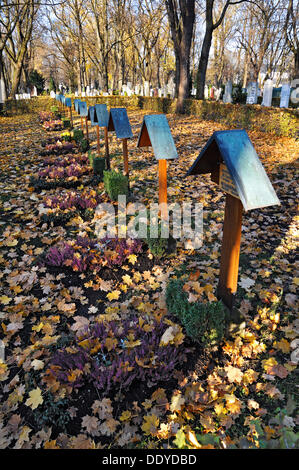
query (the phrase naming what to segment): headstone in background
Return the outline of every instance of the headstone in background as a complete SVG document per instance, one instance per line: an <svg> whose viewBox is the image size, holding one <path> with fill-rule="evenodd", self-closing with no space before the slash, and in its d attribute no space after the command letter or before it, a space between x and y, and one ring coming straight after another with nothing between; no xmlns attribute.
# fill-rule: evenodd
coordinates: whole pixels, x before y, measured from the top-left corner
<svg viewBox="0 0 299 470"><path fill-rule="evenodd" d="M152 88L150 88L150 97L153 97L154 95L154 89Z"/></svg>
<svg viewBox="0 0 299 470"><path fill-rule="evenodd" d="M145 81L144 84L144 96L150 96L150 86L148 81Z"/></svg>
<svg viewBox="0 0 299 470"><path fill-rule="evenodd" d="M248 89L247 95L246 104L255 104L257 103L258 89L258 83L256 82L250 82Z"/></svg>
<svg viewBox="0 0 299 470"><path fill-rule="evenodd" d="M132 85L132 83L131 82L127 82L127 95L130 96L133 94Z"/></svg>
<svg viewBox="0 0 299 470"><path fill-rule="evenodd" d="M205 85L204 90L204 98L207 99L209 98L209 90L207 85Z"/></svg>
<svg viewBox="0 0 299 470"><path fill-rule="evenodd" d="M225 92L223 98L223 102L226 103L232 103L232 81L230 80L226 83L225 88Z"/></svg>
<svg viewBox="0 0 299 470"><path fill-rule="evenodd" d="M158 97L162 97L162 90L160 87L158 90Z"/></svg>
<svg viewBox="0 0 299 470"><path fill-rule="evenodd" d="M281 88L280 105L281 108L287 108L289 107L289 103L291 88L289 84L288 83L284 83Z"/></svg>
<svg viewBox="0 0 299 470"><path fill-rule="evenodd" d="M144 88L142 84L140 87L140 94L141 96L145 96L144 93Z"/></svg>
<svg viewBox="0 0 299 470"><path fill-rule="evenodd" d="M272 104L272 97L273 87L273 83L271 79L267 79L264 85L263 96L262 105L265 106L270 107Z"/></svg>
<svg viewBox="0 0 299 470"><path fill-rule="evenodd" d="M55 99L55 95L56 95L54 90L51 90L50 95L50 97Z"/></svg>
<svg viewBox="0 0 299 470"><path fill-rule="evenodd" d="M140 85L135 85L134 91L135 95L139 95L140 93Z"/></svg>
<svg viewBox="0 0 299 470"><path fill-rule="evenodd" d="M167 96L167 87L164 83L164 86L162 88L162 96L166 98Z"/></svg>
<svg viewBox="0 0 299 470"><path fill-rule="evenodd" d="M79 96L78 91L77 89L75 92L75 97L78 97Z"/></svg>
<svg viewBox="0 0 299 470"><path fill-rule="evenodd" d="M5 85L3 77L1 75L0 82L0 104L4 104L6 98L5 89Z"/></svg>
<svg viewBox="0 0 299 470"><path fill-rule="evenodd" d="M175 96L175 85L173 77L171 77L167 85L167 94L170 94L170 97L173 99Z"/></svg>
<svg viewBox="0 0 299 470"><path fill-rule="evenodd" d="M220 89L216 89L215 96L216 101L219 101L221 96L222 90L222 88L218 88Z"/></svg>
<svg viewBox="0 0 299 470"><path fill-rule="evenodd" d="M89 84L86 88L86 95L89 96L90 88Z"/></svg>
<svg viewBox="0 0 299 470"><path fill-rule="evenodd" d="M103 96L109 96L108 92L103 92Z"/></svg>
<svg viewBox="0 0 299 470"><path fill-rule="evenodd" d="M82 97L86 97L86 92L84 91L82 91L81 94Z"/></svg>
<svg viewBox="0 0 299 470"><path fill-rule="evenodd" d="M196 96L197 89L196 88L192 88L191 93L192 96Z"/></svg>
<svg viewBox="0 0 299 470"><path fill-rule="evenodd" d="M16 94L15 97L16 100L19 100L20 99L19 94Z"/></svg>

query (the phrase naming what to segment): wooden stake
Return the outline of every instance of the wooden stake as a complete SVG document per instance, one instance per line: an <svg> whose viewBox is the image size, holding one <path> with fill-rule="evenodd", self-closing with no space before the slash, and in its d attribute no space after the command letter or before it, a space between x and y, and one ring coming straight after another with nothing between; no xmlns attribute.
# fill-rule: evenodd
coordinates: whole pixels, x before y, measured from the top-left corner
<svg viewBox="0 0 299 470"><path fill-rule="evenodd" d="M100 134L99 127L97 124L96 128L97 136L97 151L99 157L100 154Z"/></svg>
<svg viewBox="0 0 299 470"><path fill-rule="evenodd" d="M218 298L222 299L223 303L231 310L233 306L234 298L237 288L239 261L241 235L242 219L242 213L243 207L241 202L239 199L227 194L226 199L225 212L223 228L223 234L221 254L220 275L217 294L218 294Z"/></svg>
<svg viewBox="0 0 299 470"><path fill-rule="evenodd" d="M123 143L123 151L124 169L124 173L129 179L129 171L128 156L127 139L125 138L126 139L122 139Z"/></svg>
<svg viewBox="0 0 299 470"><path fill-rule="evenodd" d="M86 115L85 119L86 129L86 139L89 140L89 136L88 123L88 118Z"/></svg>
<svg viewBox="0 0 299 470"><path fill-rule="evenodd" d="M110 170L110 159L109 148L108 135L108 131L107 127L104 127L104 133L105 147L106 165L108 170Z"/></svg>
<svg viewBox="0 0 299 470"><path fill-rule="evenodd" d="M160 212L161 216L161 218L165 220L168 216L167 205L167 161L164 159L160 160L159 161L159 172L158 170L159 176L159 205L162 204Z"/></svg>
<svg viewBox="0 0 299 470"><path fill-rule="evenodd" d="M73 118L72 111L72 107L69 108L70 114L71 128L73 128Z"/></svg>

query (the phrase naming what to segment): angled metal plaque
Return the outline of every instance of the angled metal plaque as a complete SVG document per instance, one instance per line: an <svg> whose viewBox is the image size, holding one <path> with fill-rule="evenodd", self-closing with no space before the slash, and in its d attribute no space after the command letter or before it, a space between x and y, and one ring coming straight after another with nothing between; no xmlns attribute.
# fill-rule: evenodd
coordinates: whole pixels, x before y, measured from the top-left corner
<svg viewBox="0 0 299 470"><path fill-rule="evenodd" d="M88 110L88 119L91 123L92 127L93 126L97 125L97 122L94 120L96 119L95 106L90 106Z"/></svg>
<svg viewBox="0 0 299 470"><path fill-rule="evenodd" d="M65 102L64 103L66 107L72 107L72 102L71 98L65 98Z"/></svg>
<svg viewBox="0 0 299 470"><path fill-rule="evenodd" d="M79 113L79 106L81 102L81 100L77 99L78 100L74 100L74 104L76 112Z"/></svg>
<svg viewBox="0 0 299 470"><path fill-rule="evenodd" d="M105 104L97 104L94 106L96 115L95 117L95 121L99 127L108 127L109 114L107 109L107 105Z"/></svg>
<svg viewBox="0 0 299 470"><path fill-rule="evenodd" d="M133 136L131 128L126 109L124 108L111 108L110 110L108 124L108 131L115 131L117 138L123 139L126 138L132 138Z"/></svg>
<svg viewBox="0 0 299 470"><path fill-rule="evenodd" d="M88 115L88 111L86 102L81 101L79 104L79 113L81 117L87 117Z"/></svg>
<svg viewBox="0 0 299 470"><path fill-rule="evenodd" d="M245 211L280 204L279 200L259 158L245 130L216 131L202 150L192 166L188 171L186 176L191 175L219 172L220 164L224 163L227 168Z"/></svg>
<svg viewBox="0 0 299 470"><path fill-rule="evenodd" d="M171 132L166 116L163 114L158 114L156 115L148 115L144 116L144 117L140 133L138 138L137 147L152 146L154 153L156 160L167 159L174 159L178 158L178 156L174 141Z"/></svg>

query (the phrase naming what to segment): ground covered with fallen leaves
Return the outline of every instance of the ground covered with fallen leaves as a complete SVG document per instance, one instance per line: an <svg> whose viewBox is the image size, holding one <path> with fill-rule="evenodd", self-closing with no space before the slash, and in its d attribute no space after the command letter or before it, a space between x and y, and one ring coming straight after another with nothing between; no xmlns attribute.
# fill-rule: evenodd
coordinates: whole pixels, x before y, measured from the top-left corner
<svg viewBox="0 0 299 470"><path fill-rule="evenodd" d="M178 242L174 253L157 260L142 246L122 247L120 263L113 258L114 247L103 248L100 257L94 245L88 244L93 235L96 221L95 208L98 202L109 202L102 183L94 180L85 153L44 156L42 143L51 136L60 135L61 131L45 132L36 113L12 117L0 117L1 132L0 139L0 242L1 252L0 335L4 355L0 361L0 448L111 448L298 448L298 392L299 328L297 291L299 278L296 254L298 231L297 201L298 183L296 161L299 145L295 140L256 132L248 132L282 204L245 213L243 219L238 291L236 301L237 320L233 322L219 348L208 354L186 336L184 330L166 309L165 292L168 280L181 271L188 275L185 287L191 302L197 299L207 302L215 299L218 279L225 196L207 175L186 178L185 174L212 133L223 128L219 123L201 122L195 117L167 115L180 158L168 165L168 193L170 202L202 202L204 210L204 237L201 249L193 250ZM148 204L157 201L157 164L150 149L135 148L144 112L130 108L128 112L134 136L128 143L129 151L131 200ZM66 170L72 166L72 174L62 176L69 184L35 188L33 182L54 158L64 160ZM121 143L111 134L112 167L122 169ZM64 246L64 265L59 264L57 246ZM65 203L60 212L56 210L59 201ZM92 130L91 137L95 146L96 136Z"/></svg>

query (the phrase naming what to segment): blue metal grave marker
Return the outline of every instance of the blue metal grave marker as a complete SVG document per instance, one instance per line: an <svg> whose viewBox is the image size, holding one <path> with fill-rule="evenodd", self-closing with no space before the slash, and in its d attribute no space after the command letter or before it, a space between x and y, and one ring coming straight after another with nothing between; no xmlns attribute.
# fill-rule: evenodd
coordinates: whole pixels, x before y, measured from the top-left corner
<svg viewBox="0 0 299 470"><path fill-rule="evenodd" d="M109 131L115 131L116 137L122 139L123 147L124 174L129 178L128 152L127 143L127 139L133 137L131 127L127 113L126 108L111 108L109 113L108 126L106 129Z"/></svg>
<svg viewBox="0 0 299 470"><path fill-rule="evenodd" d="M174 141L171 132L166 116L163 114L158 114L156 115L148 115L144 116L144 117L140 133L138 138L137 147L152 146L154 153L156 160L165 159L173 159L178 158L178 156Z"/></svg>
<svg viewBox="0 0 299 470"><path fill-rule="evenodd" d="M88 115L88 111L86 102L81 101L79 104L79 113L81 117L87 117Z"/></svg>
<svg viewBox="0 0 299 470"><path fill-rule="evenodd" d="M65 98L65 103L64 101L65 106L71 108L72 106L72 102L71 98Z"/></svg>
<svg viewBox="0 0 299 470"><path fill-rule="evenodd" d="M75 101L74 99L74 104L76 112L79 114L79 106L81 102L81 100L77 99Z"/></svg>
<svg viewBox="0 0 299 470"><path fill-rule="evenodd" d="M110 110L108 124L108 131L116 131L116 137L122 139L132 138L133 136L131 128L126 109L124 108L111 108Z"/></svg>
<svg viewBox="0 0 299 470"><path fill-rule="evenodd" d="M88 119L91 123L92 126L98 125L96 121L95 108L95 106L90 106L88 110Z"/></svg>
<svg viewBox="0 0 299 470"><path fill-rule="evenodd" d="M108 127L109 115L106 104L97 104L93 107L95 107L95 111L96 115L95 119L99 127Z"/></svg>
<svg viewBox="0 0 299 470"><path fill-rule="evenodd" d="M148 115L144 117L141 129L138 138L137 147L152 146L153 148L154 154L159 163L159 200L161 217L164 219L168 219L167 198L167 160L179 158L177 152L175 145L167 119L163 113L159 115Z"/></svg>
<svg viewBox="0 0 299 470"><path fill-rule="evenodd" d="M273 205L280 204L272 185L245 130L229 130L227 131L216 131L210 138L189 170L186 176L209 173L213 175L212 179L219 184L219 178L217 182L217 173L221 163L225 164L235 186L238 195L243 205L245 211L249 210Z"/></svg>
<svg viewBox="0 0 299 470"><path fill-rule="evenodd" d="M279 200L251 142L245 130L216 131L208 141L187 173L187 176L211 173L211 179L218 184L227 193L224 218L219 281L218 288L218 296L232 310L234 298L237 288L243 207L245 211L280 204Z"/></svg>

